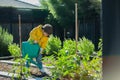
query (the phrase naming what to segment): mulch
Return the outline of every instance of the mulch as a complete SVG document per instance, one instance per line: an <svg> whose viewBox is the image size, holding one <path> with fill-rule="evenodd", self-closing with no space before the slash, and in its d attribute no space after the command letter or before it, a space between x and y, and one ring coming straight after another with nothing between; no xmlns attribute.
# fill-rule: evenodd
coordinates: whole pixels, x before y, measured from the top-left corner
<svg viewBox="0 0 120 80"><path fill-rule="evenodd" d="M12 67L13 66L5 63L1 63L0 61L0 71L11 72Z"/></svg>
<svg viewBox="0 0 120 80"><path fill-rule="evenodd" d="M11 80L11 78L1 77L0 75L0 80Z"/></svg>
<svg viewBox="0 0 120 80"><path fill-rule="evenodd" d="M4 71L7 72L11 70L12 69L12 65L10 65L3 63L0 62L0 71ZM11 78L4 77L0 76L0 80L11 80Z"/></svg>

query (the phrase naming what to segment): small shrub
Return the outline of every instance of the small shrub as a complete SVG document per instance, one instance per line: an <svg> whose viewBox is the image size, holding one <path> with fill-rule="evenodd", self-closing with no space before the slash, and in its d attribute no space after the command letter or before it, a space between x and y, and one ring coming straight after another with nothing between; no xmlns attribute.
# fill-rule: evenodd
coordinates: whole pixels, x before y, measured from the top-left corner
<svg viewBox="0 0 120 80"><path fill-rule="evenodd" d="M89 40L84 37L78 41L78 49L80 52L83 58L81 59L80 55L76 54L75 55L75 50L76 46L75 48L76 45L74 40L69 40L71 39L64 41L63 46L63 48L57 53L59 54L57 58L57 60L53 61L54 65L54 67L55 68L51 69L52 77L53 75L53 80L56 80L58 78L61 80L67 80L65 79L70 80L101 80L102 78L102 58L100 56L102 53L102 49L101 44L102 46L102 40L99 44L99 51L95 51L94 48L94 44ZM93 59L89 59L91 55L93 55L94 51L96 54L96 56L93 56Z"/></svg>
<svg viewBox="0 0 120 80"><path fill-rule="evenodd" d="M65 40L63 43L63 48L57 53L59 54L56 61L54 61L55 66L52 70L51 68L52 75L52 77L53 75L55 80L58 78L62 79L60 80L66 79L70 79L68 80L73 79L74 79L76 75L76 80L78 80L80 76L79 75L80 71L79 73L80 69L80 57L79 57L75 54L76 44L74 40L68 39L69 40Z"/></svg>
<svg viewBox="0 0 120 80"><path fill-rule="evenodd" d="M60 38L56 37L55 37L52 35L51 35L48 41L48 43L45 50L48 55L53 55L51 54L56 55L58 55L55 53L59 53L58 52L61 48L61 42Z"/></svg>
<svg viewBox="0 0 120 80"><path fill-rule="evenodd" d="M65 55L63 56L67 55L71 55L75 54L76 46L76 42L74 40L68 39L63 42L63 47L59 52L58 54L61 55Z"/></svg>
<svg viewBox="0 0 120 80"><path fill-rule="evenodd" d="M1 25L0 27L0 56L6 56L10 55L8 51L8 45L13 42L13 36L9 33L6 31L8 30L2 29Z"/></svg>
<svg viewBox="0 0 120 80"><path fill-rule="evenodd" d="M8 49L11 55L14 56L14 60L16 63L12 66L13 68L12 67L12 72L17 73L17 76L18 80L20 80L28 78L28 77L30 74L30 68L26 67L25 66L26 59L27 61L29 59L27 54L24 58L20 58L20 55L21 55L20 52L20 48L18 44L14 43L13 44L9 44L9 45ZM13 73L12 78L14 80L14 76L15 76ZM18 56L19 58L17 58ZM18 64L19 64L19 65L18 66Z"/></svg>
<svg viewBox="0 0 120 80"><path fill-rule="evenodd" d="M14 43L15 44L10 44L8 47L8 49L11 55L15 57L19 57L20 55L20 49L18 44Z"/></svg>
<svg viewBox="0 0 120 80"><path fill-rule="evenodd" d="M80 53L81 54L84 56L91 55L91 57L94 53L95 49L94 43L93 45L92 41L89 40L84 37L81 39L80 40L78 43L78 50Z"/></svg>
<svg viewBox="0 0 120 80"><path fill-rule="evenodd" d="M16 63L12 66L12 72L17 74L17 76L16 76L18 80L26 80L30 75L30 68L26 67L25 64L26 60L29 59L27 54L24 58L20 58L15 60ZM12 80L14 80L15 75L13 73L12 78ZM19 64L19 65L18 66L18 64Z"/></svg>

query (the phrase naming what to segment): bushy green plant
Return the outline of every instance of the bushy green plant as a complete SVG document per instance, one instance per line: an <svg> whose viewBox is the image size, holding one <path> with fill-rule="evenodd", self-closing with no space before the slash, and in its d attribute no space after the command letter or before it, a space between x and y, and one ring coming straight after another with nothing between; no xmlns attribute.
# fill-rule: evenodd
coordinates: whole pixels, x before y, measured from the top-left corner
<svg viewBox="0 0 120 80"><path fill-rule="evenodd" d="M28 77L30 74L30 69L26 67L25 68L25 63L27 59L29 59L27 54L24 58L20 58L20 55L21 55L20 52L20 48L18 44L14 43L13 44L9 44L9 45L8 49L12 56L14 56L14 60L16 63L12 66L12 68L13 66L12 71L16 73L17 75L18 80L21 80L25 78L29 78ZM13 73L12 78L14 80L14 76L15 76ZM19 58L17 58L18 56Z"/></svg>
<svg viewBox="0 0 120 80"><path fill-rule="evenodd" d="M29 59L27 54L24 58L20 58L15 60L16 63L12 66L12 68L13 66L12 71L17 74L17 76L18 80L26 80L30 75L30 68L26 67L25 68L25 63L27 59ZM12 78L14 80L15 75L13 73ZM18 66L18 64L19 64L19 65Z"/></svg>
<svg viewBox="0 0 120 80"><path fill-rule="evenodd" d="M95 51L94 48L94 44L89 40L84 37L83 37L79 43L78 41L78 44L80 52L82 52L82 57L83 57L81 60L81 56L77 54L75 54L75 41L73 40L68 40L64 41L63 46L63 48L57 53L59 54L57 60L54 61L54 65L55 64L53 69L51 69L52 75L54 77L53 80L56 80L58 78L62 80L66 79L71 80L69 79L76 80L101 80L102 78L102 58L100 57L100 53L102 53L102 51L101 47L99 47L99 51ZM93 59L89 60L89 57L94 53L92 52L96 52L96 56L93 56ZM102 45L102 42L100 42L99 45Z"/></svg>
<svg viewBox="0 0 120 80"><path fill-rule="evenodd" d="M81 54L84 56L91 55L91 57L93 53L94 55L95 48L94 43L93 45L92 41L89 40L84 37L79 40L81 41L78 41L78 50L80 53Z"/></svg>
<svg viewBox="0 0 120 80"><path fill-rule="evenodd" d="M55 79L60 78L62 80L65 78L66 79L71 80L69 79L76 80L101 80L102 78L102 58L98 57L99 58L95 58L90 61L85 60L81 60L79 56L78 58L77 55L72 55L70 56L63 56L59 57L57 61L53 62L55 63L55 66L52 70L51 68L52 75L54 78ZM77 63L79 62L80 64Z"/></svg>
<svg viewBox="0 0 120 80"><path fill-rule="evenodd" d="M8 45L13 42L13 37L10 33L9 34L7 30L3 29L2 28L0 25L0 56L6 56L10 55L8 52Z"/></svg>
<svg viewBox="0 0 120 80"><path fill-rule="evenodd" d="M80 80L102 80L102 58L98 57L96 58L94 58L90 61L85 60L81 60L81 65L82 71L81 69L80 75L80 77L81 75Z"/></svg>
<svg viewBox="0 0 120 80"><path fill-rule="evenodd" d="M18 44L14 43L15 44L9 44L8 49L11 55L15 57L19 57L20 55L20 49Z"/></svg>
<svg viewBox="0 0 120 80"><path fill-rule="evenodd" d="M94 48L94 43L93 45L92 41L89 40L84 37L81 39L80 39L79 43L78 46L79 44L78 49L80 53L81 53L83 58L82 57L81 64L82 65L80 65L82 69L81 73L80 71L80 77L81 75L80 80L101 80L102 78L102 57L101 59L102 51L102 40L101 38L98 46L98 51L95 51ZM90 57L92 57L91 61L90 58Z"/></svg>
<svg viewBox="0 0 120 80"><path fill-rule="evenodd" d="M74 78L76 75L80 75L79 73L80 73L79 69L80 71L80 64L76 63L80 60L79 56L76 60L76 56L78 55L71 55L65 56L61 55L63 56L59 56L57 60L54 62L55 64L54 68L52 70L51 68L52 76L54 76L54 79L60 78L62 80L65 78L69 79L69 80ZM77 79L79 79L79 76L78 77Z"/></svg>
<svg viewBox="0 0 120 80"><path fill-rule="evenodd" d="M99 39L98 47L98 51L97 52L98 56L102 56L103 44L103 43L102 39Z"/></svg>
<svg viewBox="0 0 120 80"><path fill-rule="evenodd" d="M42 58L42 63L46 65L47 66L53 66L55 64L53 63L56 59L55 60L54 55L50 55L52 56L46 56Z"/></svg>
<svg viewBox="0 0 120 80"><path fill-rule="evenodd" d="M45 50L47 54L52 55L53 54L58 55L56 54L61 48L61 42L60 38L56 37L52 35L51 35L48 41L48 43Z"/></svg>
<svg viewBox="0 0 120 80"><path fill-rule="evenodd" d="M68 55L72 54L70 55L75 54L76 46L76 42L74 40L68 39L67 41L66 39L63 43L63 47L59 52L60 55L65 55L70 54Z"/></svg>
<svg viewBox="0 0 120 80"><path fill-rule="evenodd" d="M55 63L54 67L51 71L53 76L54 76L54 79L60 78L62 80L65 78L70 79L68 80L73 79L76 77L76 79L79 79L80 76L79 75L80 71L79 73L80 67L80 57L77 57L79 56L75 54L75 48L76 44L74 40L68 39L70 40L65 40L63 43L63 48L57 53L59 54L57 60L53 62Z"/></svg>

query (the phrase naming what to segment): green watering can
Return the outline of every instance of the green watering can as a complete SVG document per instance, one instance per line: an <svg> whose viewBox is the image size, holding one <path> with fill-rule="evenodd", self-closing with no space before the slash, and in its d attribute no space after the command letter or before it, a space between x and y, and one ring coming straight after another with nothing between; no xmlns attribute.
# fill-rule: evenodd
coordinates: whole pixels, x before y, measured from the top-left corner
<svg viewBox="0 0 120 80"><path fill-rule="evenodd" d="M28 55L29 59L26 61L32 63L36 65L41 69L42 68L42 64L37 64L37 62L33 61L33 58L36 58L39 54L40 50L40 46L37 44L31 43L28 41L24 41L26 42L22 42L22 57L26 57L24 56ZM26 63L26 66L29 67L28 63Z"/></svg>
<svg viewBox="0 0 120 80"><path fill-rule="evenodd" d="M30 42L26 41L27 42L22 42L22 55L24 58L27 54L29 58L36 58L38 55L40 50L40 46L37 44L31 44Z"/></svg>

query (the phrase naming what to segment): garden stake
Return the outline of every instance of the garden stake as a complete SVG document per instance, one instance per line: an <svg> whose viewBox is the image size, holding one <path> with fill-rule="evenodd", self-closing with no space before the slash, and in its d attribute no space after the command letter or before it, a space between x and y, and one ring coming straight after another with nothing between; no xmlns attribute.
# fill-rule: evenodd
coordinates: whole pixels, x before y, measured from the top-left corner
<svg viewBox="0 0 120 80"><path fill-rule="evenodd" d="M76 55L78 51L77 48L77 46L78 42L77 44L78 40L78 17L77 12L78 14L77 9L77 2L76 0L75 7L75 30L76 34L75 32L76 45Z"/></svg>
<svg viewBox="0 0 120 80"><path fill-rule="evenodd" d="M19 39L20 49L20 53L22 56L21 49L21 15L19 13L18 17L19 23ZM20 75L21 75L20 80L22 80L22 74L23 76L22 71L22 65L24 64L19 65L21 66L21 70ZM20 58L22 59L22 57ZM22 61L23 60L21 60L21 61Z"/></svg>
<svg viewBox="0 0 120 80"><path fill-rule="evenodd" d="M77 9L78 5L77 2L79 1L76 0L75 7L75 30L76 34L75 32L76 45L76 55L78 55L78 46L77 48L78 44L78 7ZM76 67L76 71L77 73L77 69ZM77 63L76 66L78 66ZM76 77L76 74L75 75Z"/></svg>

